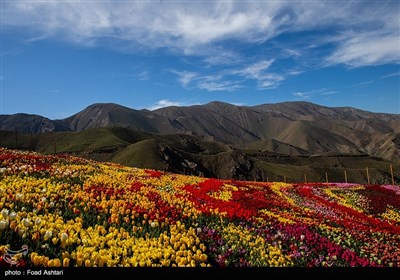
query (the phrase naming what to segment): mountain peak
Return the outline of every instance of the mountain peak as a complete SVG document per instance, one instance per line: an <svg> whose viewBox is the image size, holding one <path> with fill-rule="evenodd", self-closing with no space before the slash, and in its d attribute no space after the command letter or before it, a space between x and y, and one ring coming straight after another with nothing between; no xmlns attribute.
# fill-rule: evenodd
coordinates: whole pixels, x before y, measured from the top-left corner
<svg viewBox="0 0 400 280"><path fill-rule="evenodd" d="M206 103L205 106L237 106L226 102L218 101L213 101Z"/></svg>
<svg viewBox="0 0 400 280"><path fill-rule="evenodd" d="M126 107L119 104L113 103L94 103L85 108L84 110L97 108L104 109L115 109L120 108L132 110L131 108Z"/></svg>

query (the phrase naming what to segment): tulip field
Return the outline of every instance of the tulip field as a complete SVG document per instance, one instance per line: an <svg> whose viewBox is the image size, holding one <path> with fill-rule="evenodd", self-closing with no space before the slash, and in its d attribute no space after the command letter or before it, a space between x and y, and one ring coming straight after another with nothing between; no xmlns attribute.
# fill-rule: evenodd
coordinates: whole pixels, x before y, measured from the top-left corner
<svg viewBox="0 0 400 280"><path fill-rule="evenodd" d="M0 266L13 267L137 267L172 266L209 267L362 267L369 266L400 267L400 186L386 185L363 185L348 183L321 183L293 184L278 182L254 182L216 179L188 176L123 166L111 163L102 163L66 155L48 155L0 148Z"/></svg>

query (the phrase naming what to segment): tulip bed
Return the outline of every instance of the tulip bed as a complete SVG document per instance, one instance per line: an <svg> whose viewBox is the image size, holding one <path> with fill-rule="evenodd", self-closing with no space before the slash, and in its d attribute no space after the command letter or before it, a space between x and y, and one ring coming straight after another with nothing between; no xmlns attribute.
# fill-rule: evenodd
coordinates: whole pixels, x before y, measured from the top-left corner
<svg viewBox="0 0 400 280"><path fill-rule="evenodd" d="M249 267L291 266L304 267L327 266L387 266L400 267L400 186L366 185L336 183L289 184L278 182L268 183L210 179L127 167L110 163L102 163L64 155L46 155L0 148L0 266L56 267L131 266L151 267L156 266L182 266L201 267L222 266Z"/></svg>

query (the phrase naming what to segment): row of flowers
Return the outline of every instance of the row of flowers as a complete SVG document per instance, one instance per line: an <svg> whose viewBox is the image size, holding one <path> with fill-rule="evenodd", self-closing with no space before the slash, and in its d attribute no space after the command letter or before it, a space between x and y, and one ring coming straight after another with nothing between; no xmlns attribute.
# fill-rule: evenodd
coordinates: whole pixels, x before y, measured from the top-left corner
<svg viewBox="0 0 400 280"><path fill-rule="evenodd" d="M0 266L87 266L190 266L194 267L223 266L400 266L400 197L399 186L367 186L352 184L330 183L289 184L277 182L268 183L210 179L127 167L110 163L102 163L64 155L52 156L0 148Z"/></svg>

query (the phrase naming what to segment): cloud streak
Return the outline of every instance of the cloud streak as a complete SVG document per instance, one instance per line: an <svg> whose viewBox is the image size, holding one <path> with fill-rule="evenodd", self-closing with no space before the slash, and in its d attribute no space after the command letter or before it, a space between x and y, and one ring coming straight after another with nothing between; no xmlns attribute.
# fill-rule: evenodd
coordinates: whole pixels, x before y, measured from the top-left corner
<svg viewBox="0 0 400 280"><path fill-rule="evenodd" d="M297 91L292 93L292 95L298 98L305 99L310 99L315 95L324 95L322 96L331 95L332 95L339 92L338 91L329 89L327 88L320 88L322 89L318 89L307 91Z"/></svg>
<svg viewBox="0 0 400 280"><path fill-rule="evenodd" d="M390 73L386 75L381 76L380 78L383 79L389 78L393 77L400 76L400 71L392 73Z"/></svg>
<svg viewBox="0 0 400 280"><path fill-rule="evenodd" d="M232 81L226 80L228 81L222 81L217 78L218 79L216 79L212 77L204 77L206 78L200 80L198 84L198 89L203 89L209 91L225 91L230 92L234 91L243 87L240 83L239 81Z"/></svg>
<svg viewBox="0 0 400 280"><path fill-rule="evenodd" d="M211 92L212 91L226 91L230 92L242 88L241 82L236 80L235 81L231 80L227 80L222 74L208 75L201 75L195 72L184 71L170 70L170 72L177 75L177 79L181 86L187 89L197 88Z"/></svg>
<svg viewBox="0 0 400 280"><path fill-rule="evenodd" d="M295 92L294 91L293 96L298 97L304 99L308 99L310 98L310 94L309 93L301 92Z"/></svg>
<svg viewBox="0 0 400 280"><path fill-rule="evenodd" d="M144 70L145 71L142 71L139 73L135 75L138 80L142 81L146 81L150 79L150 73L148 71Z"/></svg>
<svg viewBox="0 0 400 280"><path fill-rule="evenodd" d="M380 65L390 63L400 63L400 37L397 31L392 34L383 35L376 32L368 34L356 35L352 38L347 38L340 43L338 48L332 55L327 58L328 64L344 64L351 67L359 67L369 65Z"/></svg>
<svg viewBox="0 0 400 280"><path fill-rule="evenodd" d="M208 91L224 91L231 92L243 88L245 83L249 81L256 81L258 90L272 89L278 87L281 81L285 79L284 75L273 72L269 69L274 62L273 58L268 60L262 60L248 65L241 68L231 69L225 69L215 73L205 75L195 72L186 71L168 70L178 76L176 77L181 86L187 89L197 88Z"/></svg>
<svg viewBox="0 0 400 280"><path fill-rule="evenodd" d="M366 81L355 84L350 87L356 88L359 87L364 87L371 84L375 82L374 80L368 80L370 81Z"/></svg>
<svg viewBox="0 0 400 280"><path fill-rule="evenodd" d="M170 71L178 76L178 80L181 85L186 88L191 84L193 80L198 79L199 74L194 72L187 71L183 71L171 70Z"/></svg>
<svg viewBox="0 0 400 280"><path fill-rule="evenodd" d="M285 79L283 75L272 73L268 70L275 60L271 59L269 60L263 60L252 64L239 70L232 71L232 75L233 74L245 77L247 79L256 80L258 89L269 89L276 88L279 84L279 83Z"/></svg>

